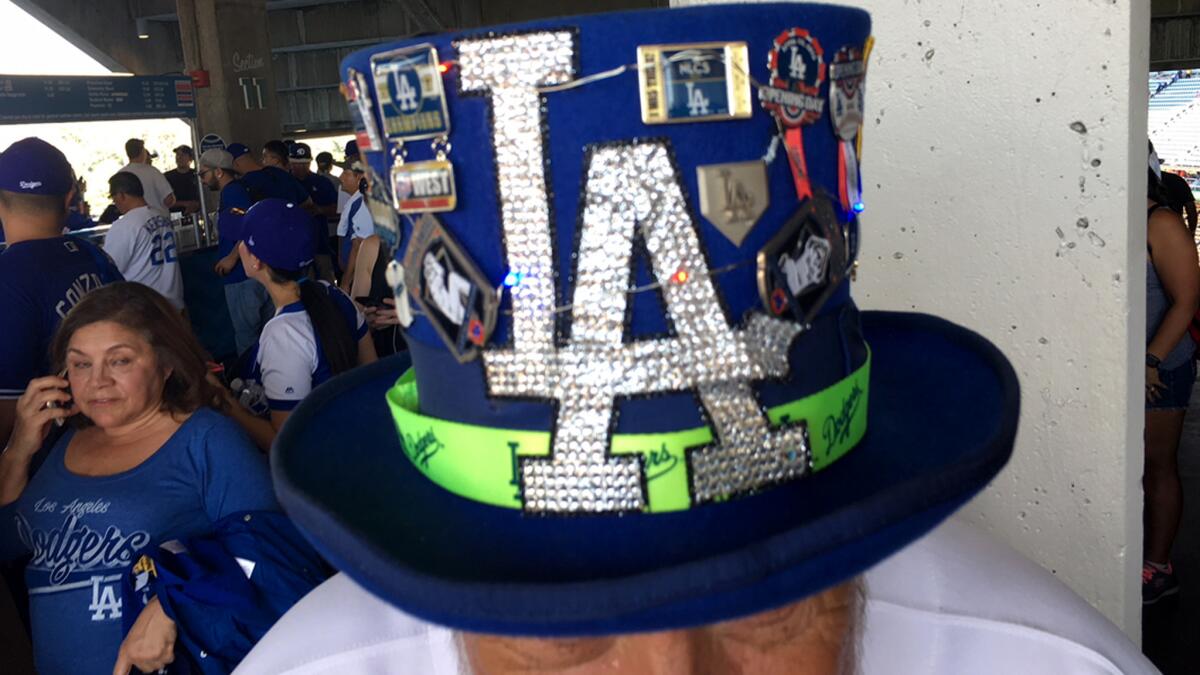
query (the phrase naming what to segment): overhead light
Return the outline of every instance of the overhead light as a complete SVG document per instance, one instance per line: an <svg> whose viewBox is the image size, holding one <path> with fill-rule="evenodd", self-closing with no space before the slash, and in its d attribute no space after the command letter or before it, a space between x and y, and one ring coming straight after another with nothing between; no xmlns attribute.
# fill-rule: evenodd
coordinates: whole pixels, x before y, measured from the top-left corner
<svg viewBox="0 0 1200 675"><path fill-rule="evenodd" d="M136 30L139 39L150 39L149 28L150 21L145 18L136 18Z"/></svg>

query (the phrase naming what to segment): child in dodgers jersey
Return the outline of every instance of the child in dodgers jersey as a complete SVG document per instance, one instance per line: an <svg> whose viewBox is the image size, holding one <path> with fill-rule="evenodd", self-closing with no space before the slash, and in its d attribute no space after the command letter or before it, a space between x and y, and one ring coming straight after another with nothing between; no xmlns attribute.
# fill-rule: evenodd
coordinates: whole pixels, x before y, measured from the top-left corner
<svg viewBox="0 0 1200 675"><path fill-rule="evenodd" d="M313 263L315 247L311 217L297 205L277 199L266 199L251 207L244 217L239 254L247 276L266 288L276 308L275 316L268 321L251 352L246 378L261 385L263 400L244 401L252 410L239 406L233 414L262 449L267 449L288 415L312 389L340 373L376 360L374 347L363 316L342 291L322 281L308 280L305 270ZM269 419L265 420L254 413L268 412Z"/></svg>

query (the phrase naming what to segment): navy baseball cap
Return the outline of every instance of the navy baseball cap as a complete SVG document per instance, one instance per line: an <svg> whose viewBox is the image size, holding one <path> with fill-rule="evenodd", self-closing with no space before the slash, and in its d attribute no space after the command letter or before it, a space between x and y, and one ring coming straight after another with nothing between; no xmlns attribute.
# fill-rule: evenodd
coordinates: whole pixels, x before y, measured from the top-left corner
<svg viewBox="0 0 1200 675"><path fill-rule="evenodd" d="M66 195L74 185L72 169L64 154L54 146L36 137L30 137L11 144L0 156L0 190L22 194L39 195Z"/></svg>
<svg viewBox="0 0 1200 675"><path fill-rule="evenodd" d="M360 154L357 141L353 139L346 143L344 150L344 155L347 162L353 157L358 157Z"/></svg>
<svg viewBox="0 0 1200 675"><path fill-rule="evenodd" d="M301 270L313 262L315 252L312 219L308 213L297 205L282 199L270 198L258 202L247 211L243 219L243 238L250 252L273 268L280 270L293 271Z"/></svg>
<svg viewBox="0 0 1200 675"><path fill-rule="evenodd" d="M307 162L312 159L312 155L310 147L306 144L302 143L291 143L288 147L288 151L289 161Z"/></svg>
<svg viewBox="0 0 1200 675"><path fill-rule="evenodd" d="M240 157L250 153L250 148L244 144L238 143L231 143L225 148L235 160Z"/></svg>

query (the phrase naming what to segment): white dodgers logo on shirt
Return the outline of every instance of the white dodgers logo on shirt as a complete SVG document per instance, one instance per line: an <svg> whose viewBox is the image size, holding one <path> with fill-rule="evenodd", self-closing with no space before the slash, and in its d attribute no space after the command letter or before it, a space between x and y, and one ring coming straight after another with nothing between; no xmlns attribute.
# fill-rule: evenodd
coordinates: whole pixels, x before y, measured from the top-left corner
<svg viewBox="0 0 1200 675"><path fill-rule="evenodd" d="M33 573L30 590L31 595L71 591L86 588L90 589L90 602L87 608L93 621L121 618L121 603L119 589L121 573L133 563L134 553L151 543L151 534L141 530L126 534L114 525L94 528L85 522L98 517L106 519L111 503L101 499L86 501L75 500L63 505L49 499L40 499L32 507L36 514L62 515L61 525L47 530L34 527L22 512L15 515L18 534L22 542L34 553L27 569ZM38 585L43 577L46 585Z"/></svg>

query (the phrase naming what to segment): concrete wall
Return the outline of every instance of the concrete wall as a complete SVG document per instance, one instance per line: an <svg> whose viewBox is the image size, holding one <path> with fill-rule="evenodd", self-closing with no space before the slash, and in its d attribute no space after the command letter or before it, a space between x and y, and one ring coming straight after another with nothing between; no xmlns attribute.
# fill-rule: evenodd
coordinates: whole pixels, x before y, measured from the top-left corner
<svg viewBox="0 0 1200 675"><path fill-rule="evenodd" d="M968 518L1052 571L1138 641L1140 637L1142 362L1144 339L1144 186L1149 5L1142 0L1091 2L1040 2L1033 0L946 3L848 0L873 12L877 42L869 67L863 168L866 187L862 263L854 293L863 307L934 312L978 330L999 345L1018 369L1024 400L1017 450L1010 465L966 511Z"/></svg>

